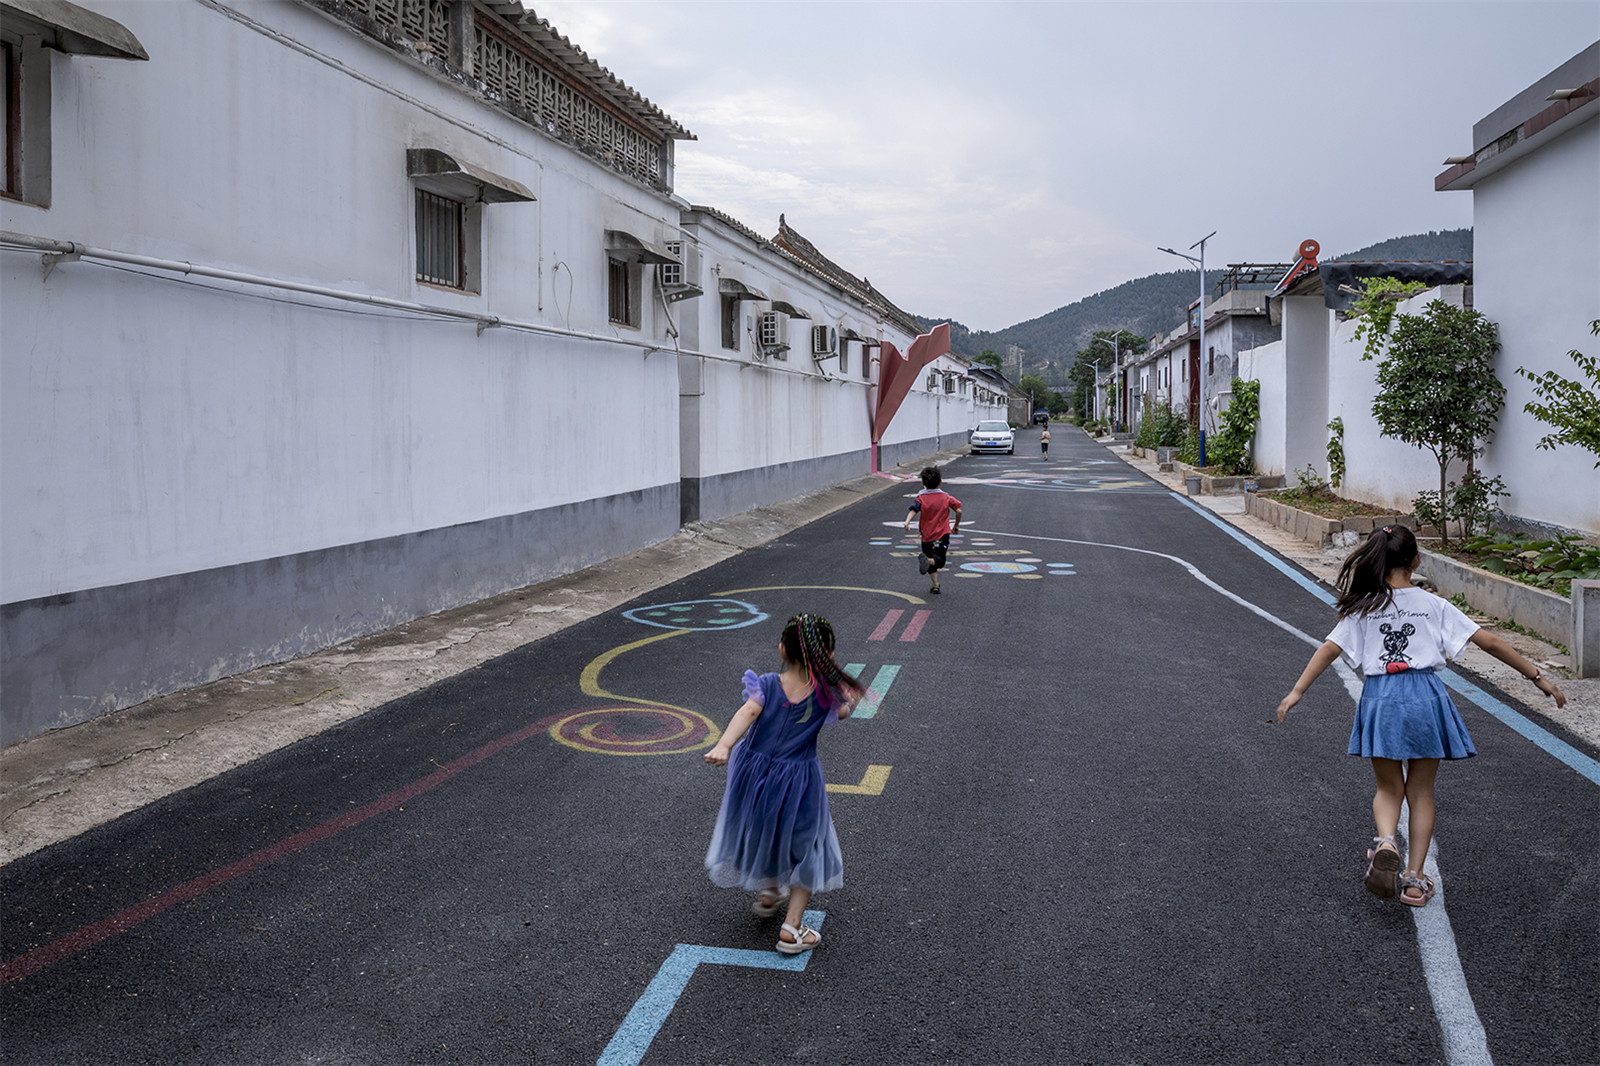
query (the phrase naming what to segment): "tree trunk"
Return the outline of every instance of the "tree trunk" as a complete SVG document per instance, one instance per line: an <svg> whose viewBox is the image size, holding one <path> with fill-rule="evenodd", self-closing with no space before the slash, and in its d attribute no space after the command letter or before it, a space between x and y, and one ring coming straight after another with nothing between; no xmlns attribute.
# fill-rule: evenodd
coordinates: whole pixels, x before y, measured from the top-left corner
<svg viewBox="0 0 1600 1066"><path fill-rule="evenodd" d="M1439 506L1441 546L1447 550L1449 546L1448 531L1448 523L1450 516L1450 509L1447 504L1446 484L1449 456L1447 452L1440 460Z"/></svg>

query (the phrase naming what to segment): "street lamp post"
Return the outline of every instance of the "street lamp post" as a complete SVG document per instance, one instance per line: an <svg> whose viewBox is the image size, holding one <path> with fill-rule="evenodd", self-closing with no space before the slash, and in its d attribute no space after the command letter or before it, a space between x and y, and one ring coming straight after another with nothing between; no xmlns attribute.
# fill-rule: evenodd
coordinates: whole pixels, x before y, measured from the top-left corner
<svg viewBox="0 0 1600 1066"><path fill-rule="evenodd" d="M1198 310L1199 325L1198 342L1198 358L1203 358L1205 350L1205 297L1207 288L1205 280L1205 245L1208 240L1215 236L1217 231L1214 231L1190 246L1191 250L1198 248L1200 253L1198 258L1177 251L1169 247L1158 247L1158 250L1183 258L1197 265L1200 277L1200 290ZM1205 463L1205 434L1202 416L1198 406L1194 413L1199 425L1199 465L1203 467ZM1196 378L1200 377L1198 364L1196 370ZM1195 384L1190 387L1197 389L1199 385Z"/></svg>
<svg viewBox="0 0 1600 1066"><path fill-rule="evenodd" d="M1119 345L1120 329L1113 339L1109 340L1102 336L1098 336L1092 339L1099 342L1110 343L1113 347L1113 359L1112 368L1114 369L1120 361L1120 349ZM1113 431L1117 428L1115 413L1113 410L1112 417Z"/></svg>

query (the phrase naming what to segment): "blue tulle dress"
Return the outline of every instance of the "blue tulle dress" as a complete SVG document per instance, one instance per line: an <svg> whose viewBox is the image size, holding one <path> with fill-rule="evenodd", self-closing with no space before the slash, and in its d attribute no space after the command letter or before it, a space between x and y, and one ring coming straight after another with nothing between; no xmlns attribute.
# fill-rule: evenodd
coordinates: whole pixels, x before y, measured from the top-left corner
<svg viewBox="0 0 1600 1066"><path fill-rule="evenodd" d="M758 676L748 670L744 677L746 699L758 694L764 709L729 755L727 786L705 861L712 882L723 887L740 887L754 891L797 885L814 893L841 887L843 864L837 835L830 815L822 767L817 754L817 735L824 724L835 716L835 709L822 710L813 694L797 704L787 700L777 673Z"/></svg>

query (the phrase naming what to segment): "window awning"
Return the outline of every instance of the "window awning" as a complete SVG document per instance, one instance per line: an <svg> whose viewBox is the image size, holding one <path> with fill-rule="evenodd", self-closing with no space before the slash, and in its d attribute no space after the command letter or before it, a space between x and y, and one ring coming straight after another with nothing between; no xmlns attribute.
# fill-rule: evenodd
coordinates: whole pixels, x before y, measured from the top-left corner
<svg viewBox="0 0 1600 1066"><path fill-rule="evenodd" d="M0 9L9 30L26 34L37 33L47 45L65 53L142 60L149 60L148 53L132 32L116 21L64 0L2 0Z"/></svg>
<svg viewBox="0 0 1600 1066"><path fill-rule="evenodd" d="M453 199L494 203L535 201L535 196L527 187L511 179L462 161L437 149L413 148L407 150L407 173L419 187Z"/></svg>
<svg viewBox="0 0 1600 1066"><path fill-rule="evenodd" d="M769 298L762 292L734 279L722 278L719 282L718 290L720 295L736 297L742 301L765 301Z"/></svg>
<svg viewBox="0 0 1600 1066"><path fill-rule="evenodd" d="M626 231L606 229L606 247L608 254L616 258L652 264L681 264L681 259L665 247L640 238Z"/></svg>
<svg viewBox="0 0 1600 1066"><path fill-rule="evenodd" d="M790 316L789 317L810 319L812 316L808 313L783 300L772 300L772 309Z"/></svg>

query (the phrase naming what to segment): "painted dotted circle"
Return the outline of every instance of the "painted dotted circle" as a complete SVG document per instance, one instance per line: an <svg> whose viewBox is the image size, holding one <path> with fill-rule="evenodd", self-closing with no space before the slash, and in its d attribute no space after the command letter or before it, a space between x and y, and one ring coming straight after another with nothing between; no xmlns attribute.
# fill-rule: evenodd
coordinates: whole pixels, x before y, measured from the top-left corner
<svg viewBox="0 0 1600 1066"><path fill-rule="evenodd" d="M731 599L707 599L646 606L623 612L623 616L635 622L666 629L683 630L709 630L742 628L764 620L769 616L751 603Z"/></svg>
<svg viewBox="0 0 1600 1066"><path fill-rule="evenodd" d="M982 562L970 562L961 564L961 569L981 573L1014 574L1024 574L1036 570L1034 566L1018 562L980 561Z"/></svg>
<svg viewBox="0 0 1600 1066"><path fill-rule="evenodd" d="M548 728L549 735L559 743L586 752L615 755L664 755L685 753L709 746L718 731L709 719L694 712L659 706L633 705L590 709L561 717Z"/></svg>

